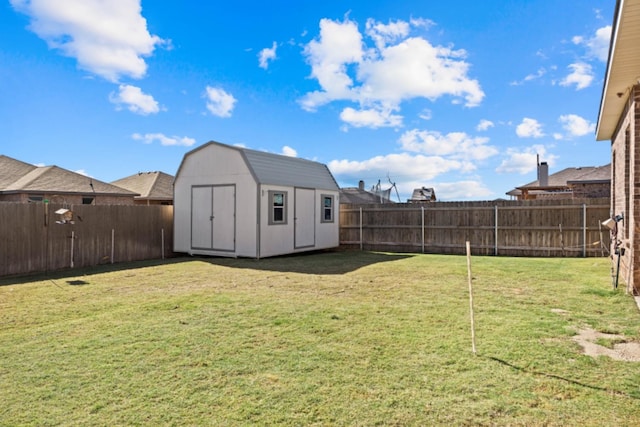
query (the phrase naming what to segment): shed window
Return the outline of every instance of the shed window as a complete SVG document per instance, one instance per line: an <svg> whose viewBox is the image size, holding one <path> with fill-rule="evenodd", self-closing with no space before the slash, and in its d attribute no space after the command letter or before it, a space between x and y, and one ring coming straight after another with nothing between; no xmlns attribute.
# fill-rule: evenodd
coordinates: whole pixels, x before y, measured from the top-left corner
<svg viewBox="0 0 640 427"><path fill-rule="evenodd" d="M282 224L287 224L287 192L277 191L269 191L270 210L269 211L269 225Z"/></svg>
<svg viewBox="0 0 640 427"><path fill-rule="evenodd" d="M334 195L322 195L322 213L321 222L327 223L334 222Z"/></svg>
<svg viewBox="0 0 640 427"><path fill-rule="evenodd" d="M83 196L82 200L82 204L87 205L92 205L94 201L94 197L92 196Z"/></svg>

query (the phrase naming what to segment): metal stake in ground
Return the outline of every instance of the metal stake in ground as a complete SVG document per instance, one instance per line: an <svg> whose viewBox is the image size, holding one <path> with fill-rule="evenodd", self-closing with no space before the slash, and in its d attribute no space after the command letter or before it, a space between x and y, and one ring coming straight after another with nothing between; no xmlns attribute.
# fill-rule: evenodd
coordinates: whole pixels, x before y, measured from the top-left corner
<svg viewBox="0 0 640 427"><path fill-rule="evenodd" d="M475 330L473 300L472 284L471 261L471 256L470 243L468 240L466 243L467 264L468 276L469 298L470 310L471 334L472 342L472 350L475 355L476 353Z"/></svg>

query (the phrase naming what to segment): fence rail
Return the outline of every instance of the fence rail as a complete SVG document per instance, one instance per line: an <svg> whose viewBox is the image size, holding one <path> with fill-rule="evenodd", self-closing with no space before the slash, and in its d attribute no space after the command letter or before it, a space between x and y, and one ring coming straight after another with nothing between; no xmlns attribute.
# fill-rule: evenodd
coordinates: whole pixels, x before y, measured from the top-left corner
<svg viewBox="0 0 640 427"><path fill-rule="evenodd" d="M340 246L372 250L456 254L464 254L466 241L470 241L474 253L482 255L533 256L567 256L574 257L603 256L609 252L610 231L601 227L601 221L609 217L609 199L574 200L467 202L443 202L423 204L351 205L342 204L340 210Z"/></svg>
<svg viewBox="0 0 640 427"><path fill-rule="evenodd" d="M73 205L10 203L0 203L0 276L52 271L65 268L84 267L117 262L164 258L173 255L173 206L105 205ZM59 224L63 217L54 212L62 208L73 211L73 223Z"/></svg>

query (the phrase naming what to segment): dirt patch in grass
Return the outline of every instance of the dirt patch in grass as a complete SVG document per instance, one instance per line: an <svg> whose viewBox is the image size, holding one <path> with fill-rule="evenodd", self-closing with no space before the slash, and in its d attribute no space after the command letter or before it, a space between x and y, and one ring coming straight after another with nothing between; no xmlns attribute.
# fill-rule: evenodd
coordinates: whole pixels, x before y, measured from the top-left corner
<svg viewBox="0 0 640 427"><path fill-rule="evenodd" d="M624 335L603 333L590 328L585 328L578 331L578 334L573 337L573 340L579 344L583 349L583 354L593 357L606 356L618 361L636 362L640 362L640 343L636 342L619 342L625 340ZM608 340L615 342L611 348L598 344L599 340Z"/></svg>

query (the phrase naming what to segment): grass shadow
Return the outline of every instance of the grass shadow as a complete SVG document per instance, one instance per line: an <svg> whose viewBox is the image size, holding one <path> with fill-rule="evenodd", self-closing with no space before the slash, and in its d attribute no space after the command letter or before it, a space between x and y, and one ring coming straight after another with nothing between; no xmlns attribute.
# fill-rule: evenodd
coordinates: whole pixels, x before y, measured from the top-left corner
<svg viewBox="0 0 640 427"><path fill-rule="evenodd" d="M183 257L178 257L174 258L125 262L110 264L103 264L92 266L69 268L46 272L37 272L29 274L0 277L0 286L16 285L45 280L63 280L80 276L90 276L96 274L129 270L183 262L191 260L191 258ZM87 281L83 280L72 279L66 280L66 284L74 286L91 284Z"/></svg>
<svg viewBox="0 0 640 427"><path fill-rule="evenodd" d="M565 382L570 384L594 390L601 391L614 395L622 396L634 399L640 399L640 395L612 389L584 383L573 379L567 378L557 375L528 369L518 366L499 358L491 356L483 356L486 358L521 372L544 377Z"/></svg>
<svg viewBox="0 0 640 427"><path fill-rule="evenodd" d="M44 273L37 273L15 276L0 277L0 286L21 284L44 280L60 280L105 273L132 270L163 265L190 262L197 260L211 264L235 268L254 269L267 271L294 272L306 274L343 274L373 264L398 260L416 256L412 254L398 254L352 250L322 250L260 259L199 256L179 256L171 258L139 261L135 261L58 270ZM91 284L88 280L70 279L65 283L74 286Z"/></svg>
<svg viewBox="0 0 640 427"><path fill-rule="evenodd" d="M68 280L65 282L69 285L75 286L88 285L89 283L88 281L82 280Z"/></svg>
<svg viewBox="0 0 640 427"><path fill-rule="evenodd" d="M199 257L199 260L212 264L235 268L242 268L258 270L308 274L337 275L348 273L370 265L404 259L415 256L415 254L406 254L374 252L355 250L324 250L306 252L260 259L208 257Z"/></svg>

